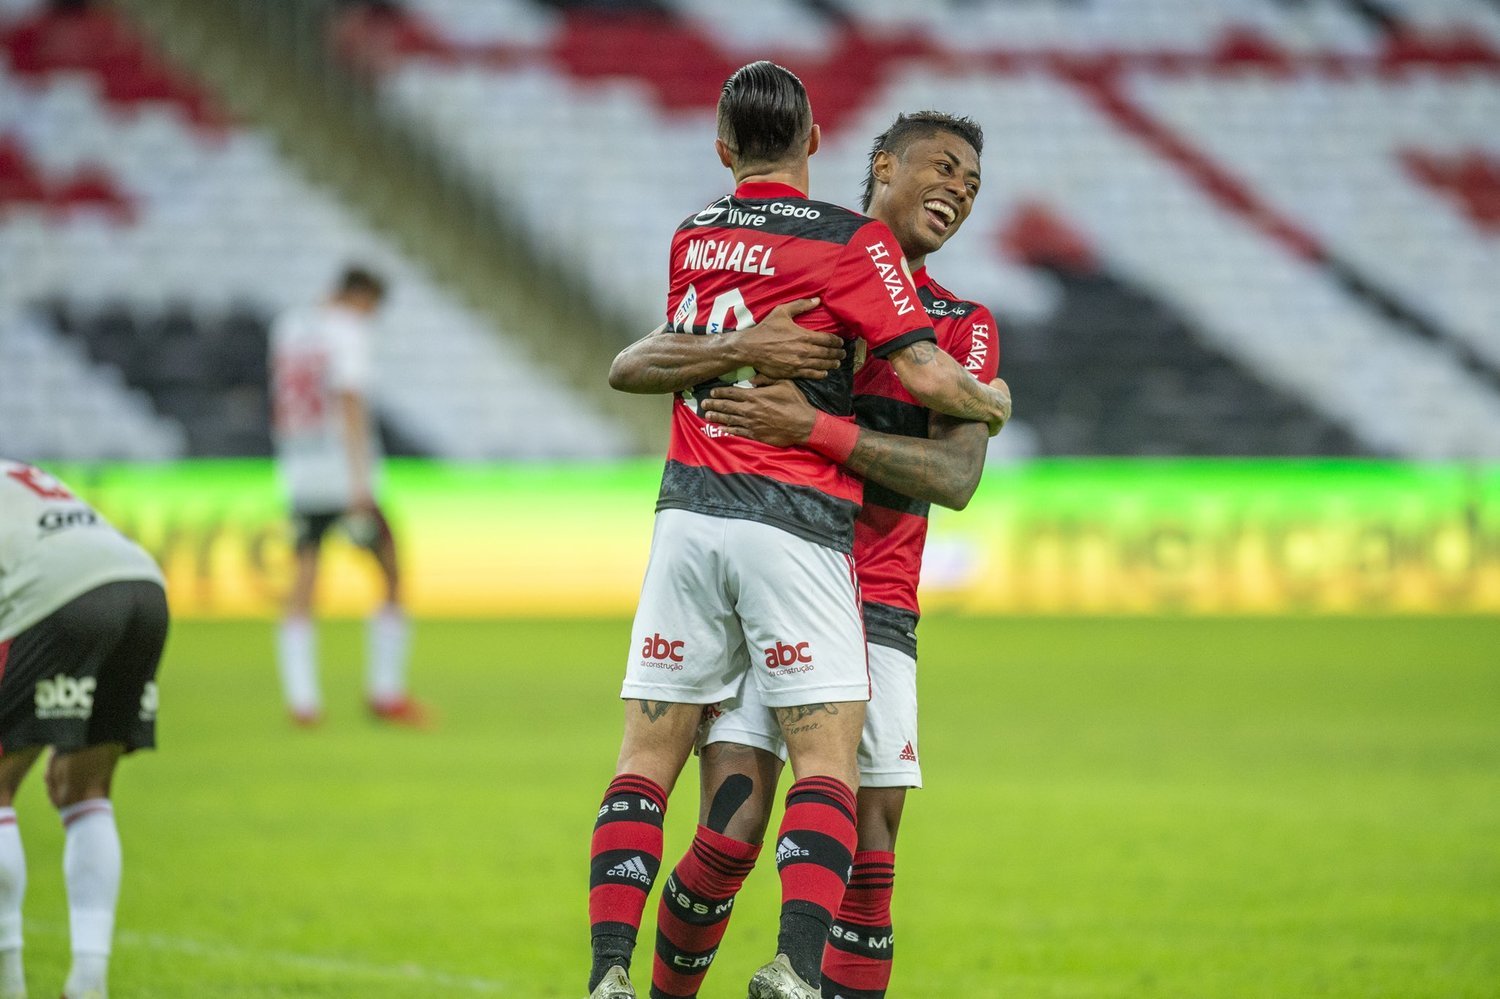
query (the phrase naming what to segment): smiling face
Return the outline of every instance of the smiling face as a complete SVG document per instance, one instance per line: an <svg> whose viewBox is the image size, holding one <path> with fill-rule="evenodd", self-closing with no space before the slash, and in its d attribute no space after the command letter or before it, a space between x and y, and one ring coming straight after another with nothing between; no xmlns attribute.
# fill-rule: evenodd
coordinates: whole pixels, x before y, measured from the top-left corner
<svg viewBox="0 0 1500 999"><path fill-rule="evenodd" d="M970 143L951 131L940 131L911 140L900 154L878 151L871 164L873 181L869 214L889 225L914 269L922 265L926 255L940 249L969 216L980 186L979 155Z"/></svg>

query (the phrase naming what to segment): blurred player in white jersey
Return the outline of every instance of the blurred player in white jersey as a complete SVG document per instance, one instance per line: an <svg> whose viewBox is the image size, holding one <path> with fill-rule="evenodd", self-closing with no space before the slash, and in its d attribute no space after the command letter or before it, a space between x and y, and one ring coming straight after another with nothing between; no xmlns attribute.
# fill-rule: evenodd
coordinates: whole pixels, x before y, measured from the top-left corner
<svg viewBox="0 0 1500 999"><path fill-rule="evenodd" d="M382 457L369 402L374 375L370 341L372 320L385 299L384 281L366 269L351 266L343 273L332 296L317 305L288 311L274 322L270 338L274 441L279 471L290 500L295 544L295 577L278 636L279 665L285 700L295 722L309 726L320 721L323 713L312 611L323 536L338 523L351 539L372 554L384 580L384 602L368 622L366 695L371 712L380 719L419 726L426 722L426 711L408 695L406 677L409 624L403 608L396 548L390 528L375 498Z"/></svg>
<svg viewBox="0 0 1500 999"><path fill-rule="evenodd" d="M64 999L104 999L123 855L110 797L113 772L122 753L154 747L157 698L155 676L169 624L162 575L149 554L123 536L58 480L35 468L0 457L0 999L24 999L26 992L21 953L26 864L13 804L19 786L44 747L53 747L45 775L49 799L59 812L65 829L64 864L73 963L62 992Z"/></svg>

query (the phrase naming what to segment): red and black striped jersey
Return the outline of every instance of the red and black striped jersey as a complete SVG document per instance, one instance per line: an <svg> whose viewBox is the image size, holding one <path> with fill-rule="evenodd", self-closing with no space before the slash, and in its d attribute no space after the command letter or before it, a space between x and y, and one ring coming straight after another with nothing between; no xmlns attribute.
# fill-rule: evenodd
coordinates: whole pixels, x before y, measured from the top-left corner
<svg viewBox="0 0 1500 999"><path fill-rule="evenodd" d="M812 405L836 417L853 419L854 341L863 339L870 357L880 358L913 343L937 338L898 244L886 225L832 204L808 199L792 187L779 184L745 184L681 223L672 241L667 315L671 330L679 334L712 335L752 325L778 305L801 298L819 297L820 305L796 319L804 327L835 333L851 343L844 364L824 379L798 382ZM762 522L847 553L852 550L855 518L861 499L861 481L836 463L805 447L780 448L725 434L720 427L699 417L696 401L713 388L751 374L743 370L679 393L674 400L670 441L657 509L685 509L714 516Z"/></svg>
<svg viewBox="0 0 1500 999"><path fill-rule="evenodd" d="M869 641L915 653L915 628L919 611L917 592L928 521L929 502L912 498L874 482L866 482L863 508L855 525L855 562L865 610L866 629ZM995 318L985 306L958 298L931 279L924 266L914 277L920 299L935 328L938 345L983 383L994 379L998 368L999 346ZM930 412L906 391L889 362L871 358L857 374L855 384L855 409L859 425L882 433L928 438Z"/></svg>

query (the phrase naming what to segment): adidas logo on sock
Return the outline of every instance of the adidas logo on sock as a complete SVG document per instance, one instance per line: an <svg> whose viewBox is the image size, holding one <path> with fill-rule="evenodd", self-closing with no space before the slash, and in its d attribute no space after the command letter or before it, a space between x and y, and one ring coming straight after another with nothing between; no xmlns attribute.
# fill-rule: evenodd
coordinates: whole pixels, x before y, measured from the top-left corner
<svg viewBox="0 0 1500 999"><path fill-rule="evenodd" d="M612 867L606 872L606 876L634 880L649 885L651 877L642 857L637 855Z"/></svg>
<svg viewBox="0 0 1500 999"><path fill-rule="evenodd" d="M776 861L778 865L785 863L790 858L809 857L812 852L799 846L787 835L779 842L776 853Z"/></svg>
<svg viewBox="0 0 1500 999"><path fill-rule="evenodd" d="M898 758L902 761L917 763L918 758L912 742L908 740L900 753Z"/></svg>

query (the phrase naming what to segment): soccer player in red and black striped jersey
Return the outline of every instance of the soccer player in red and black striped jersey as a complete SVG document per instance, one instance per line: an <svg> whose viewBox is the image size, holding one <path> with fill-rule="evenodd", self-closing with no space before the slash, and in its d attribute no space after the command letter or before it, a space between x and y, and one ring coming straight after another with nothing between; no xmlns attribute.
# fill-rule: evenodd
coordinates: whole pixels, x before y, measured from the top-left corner
<svg viewBox="0 0 1500 999"><path fill-rule="evenodd" d="M873 685L859 756L858 843L852 877L825 951L822 994L840 999L883 999L890 976L893 938L890 915L896 837L907 788L921 786L917 737L916 664L917 587L929 502L962 509L978 484L988 435L985 425L948 418L923 407L901 386L886 362L874 358L859 371L855 384L859 428L852 447L826 451L865 478L864 504L856 525L855 546ZM743 873L725 868L725 860L751 855L764 835L784 751L770 716L749 687L735 706L715 717L703 736L701 771L705 813L733 787L739 808L701 832L669 879L660 907L652 999L695 997L724 931ZM919 294L943 349L983 380L993 379L998 362L997 324L987 308L956 297L931 279L923 265L966 220L978 189L982 132L973 121L933 112L902 116L873 144L864 200L864 208L891 227L914 270ZM795 388L785 383L770 387L717 389L702 405L711 420L731 433L789 446L809 440L821 416ZM767 335L788 336L783 313L764 323Z"/></svg>
<svg viewBox="0 0 1500 999"><path fill-rule="evenodd" d="M672 431L652 546L623 687L625 730L617 771L600 808L593 838L590 901L593 959L589 985L594 999L634 997L627 973L645 900L660 865L665 801L695 742L704 709L752 687L775 717L794 772L777 852L783 900L776 958L754 975L749 992L758 999L817 999L825 938L842 901L856 840L857 749L869 692L869 671L851 554L861 482L826 454L856 433L852 420L853 350L795 383L824 419L811 440L794 448L769 445L730 433L702 418L699 402L713 389L777 366L755 358L710 371L692 363L690 346L669 367L635 379L613 369L610 382L622 390L675 392ZM741 68L726 83L719 103L717 152L739 186L680 225L672 243L667 328L653 338L668 349L754 325L778 303L806 299L801 324L846 344L861 338L915 398L940 411L998 427L1008 415L1008 396L981 382L940 350L898 243L885 225L831 204L808 200L808 161L820 139L802 83L784 68L761 62ZM701 856L704 868L731 876L754 861L754 853L707 850ZM712 816L736 810L737 782L708 810Z"/></svg>

